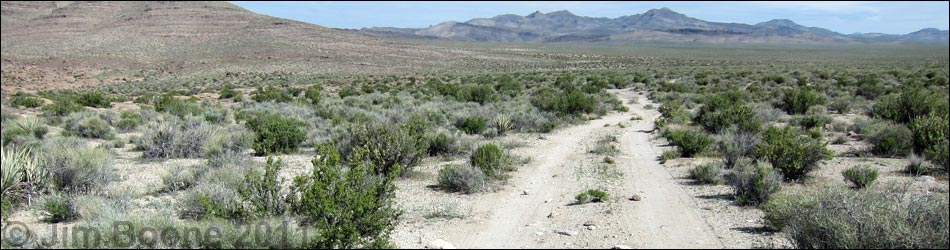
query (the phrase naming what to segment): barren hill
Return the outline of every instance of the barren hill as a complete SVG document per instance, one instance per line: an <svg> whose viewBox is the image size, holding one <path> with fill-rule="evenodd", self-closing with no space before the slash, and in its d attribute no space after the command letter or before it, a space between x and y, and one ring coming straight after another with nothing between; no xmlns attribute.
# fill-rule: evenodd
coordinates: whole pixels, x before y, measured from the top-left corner
<svg viewBox="0 0 950 250"><path fill-rule="evenodd" d="M117 82L150 76L174 74L250 71L263 72L290 71L312 73L351 71L387 71L423 67L445 63L446 53L415 45L403 44L300 22L257 14L225 2L4 2L2 6L2 67L5 93L14 88L58 87Z"/></svg>

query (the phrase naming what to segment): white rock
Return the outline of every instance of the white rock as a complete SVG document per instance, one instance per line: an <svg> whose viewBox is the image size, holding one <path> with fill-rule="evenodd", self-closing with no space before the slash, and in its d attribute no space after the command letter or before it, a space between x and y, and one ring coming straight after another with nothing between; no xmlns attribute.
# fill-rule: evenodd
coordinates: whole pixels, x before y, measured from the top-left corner
<svg viewBox="0 0 950 250"><path fill-rule="evenodd" d="M624 245L615 245L610 249L632 249L631 247Z"/></svg>
<svg viewBox="0 0 950 250"><path fill-rule="evenodd" d="M438 239L426 245L426 248L431 249L457 249L452 244L440 239Z"/></svg>
<svg viewBox="0 0 950 250"><path fill-rule="evenodd" d="M579 233L576 231L560 230L556 230L555 233L567 236L575 236Z"/></svg>

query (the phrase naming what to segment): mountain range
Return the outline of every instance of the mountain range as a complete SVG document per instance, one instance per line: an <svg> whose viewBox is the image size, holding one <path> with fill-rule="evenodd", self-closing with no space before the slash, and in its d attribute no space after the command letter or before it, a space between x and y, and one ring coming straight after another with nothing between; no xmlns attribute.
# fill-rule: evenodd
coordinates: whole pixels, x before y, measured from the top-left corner
<svg viewBox="0 0 950 250"><path fill-rule="evenodd" d="M354 30L362 34L378 37L390 37L424 39L444 39L470 41L497 42L621 42L648 41L730 43L848 43L875 42L948 42L948 31L929 28L903 35L893 35L872 33L864 34L842 34L823 28L802 26L788 19L777 19L752 25L748 24L712 22L693 18L666 8L650 10L641 14L623 16L615 18L599 18L579 16L565 10L547 13L535 12L525 16L509 14L486 18L478 18L463 22L448 21L425 28L399 28L377 27Z"/></svg>

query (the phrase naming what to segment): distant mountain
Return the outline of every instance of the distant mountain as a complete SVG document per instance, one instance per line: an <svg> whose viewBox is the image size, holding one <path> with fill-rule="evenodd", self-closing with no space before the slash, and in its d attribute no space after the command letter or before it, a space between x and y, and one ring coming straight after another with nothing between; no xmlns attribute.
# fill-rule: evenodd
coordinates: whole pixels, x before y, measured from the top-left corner
<svg viewBox="0 0 950 250"><path fill-rule="evenodd" d="M616 18L599 18L579 16L565 10L548 13L536 12L523 16L509 14L496 16L491 18L478 18L463 22L449 21L421 29L365 28L358 30L359 33L380 37L392 37L426 39L443 39L473 41L506 42L604 42L617 43L641 41L697 42L718 43L836 43L889 42L947 42L947 32L934 29L927 29L905 35L891 35L859 34L845 35L823 28L802 26L788 19L777 19L752 25L747 24L710 22L690 17L667 8L653 9L641 14L623 16Z"/></svg>

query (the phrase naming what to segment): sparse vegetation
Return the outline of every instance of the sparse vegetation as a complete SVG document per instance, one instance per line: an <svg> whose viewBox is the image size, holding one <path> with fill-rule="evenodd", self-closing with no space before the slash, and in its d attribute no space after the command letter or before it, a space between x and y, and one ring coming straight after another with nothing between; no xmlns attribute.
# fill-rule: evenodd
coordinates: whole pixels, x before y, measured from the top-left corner
<svg viewBox="0 0 950 250"><path fill-rule="evenodd" d="M676 131L670 132L667 136L671 143L671 144L676 146L683 157L693 157L706 150L712 141L712 139L702 131L686 129L686 130Z"/></svg>
<svg viewBox="0 0 950 250"><path fill-rule="evenodd" d="M501 174L501 172L508 159L507 153L501 149L498 145L492 144L486 144L478 147L475 152L471 155L470 160L471 165L478 168L488 177L494 177Z"/></svg>
<svg viewBox="0 0 950 250"><path fill-rule="evenodd" d="M876 169L870 167L865 165L853 167L847 169L842 172L842 174L847 181L851 183L853 187L859 189L864 188L868 186L874 182L878 178L879 174Z"/></svg>
<svg viewBox="0 0 950 250"><path fill-rule="evenodd" d="M476 193L485 190L488 184L489 179L483 171L467 165L448 165L439 171L439 176L438 180L439 186L448 191L457 192L463 192L467 194Z"/></svg>
<svg viewBox="0 0 950 250"><path fill-rule="evenodd" d="M711 163L697 166L689 170L689 178L696 180L696 183L704 185L713 184L721 184L723 181L722 176L722 167L717 164Z"/></svg>
<svg viewBox="0 0 950 250"><path fill-rule="evenodd" d="M763 133L762 142L756 146L756 158L762 160L768 161L776 170L780 171L786 180L799 180L815 169L820 161L827 159L831 157L831 153L819 139L802 136L795 130L788 127L784 128L770 127Z"/></svg>
<svg viewBox="0 0 950 250"><path fill-rule="evenodd" d="M765 202L775 193L781 189L783 175L767 164L757 164L746 160L742 160L727 177L728 184L733 187L737 203L744 205L754 205L756 206Z"/></svg>

